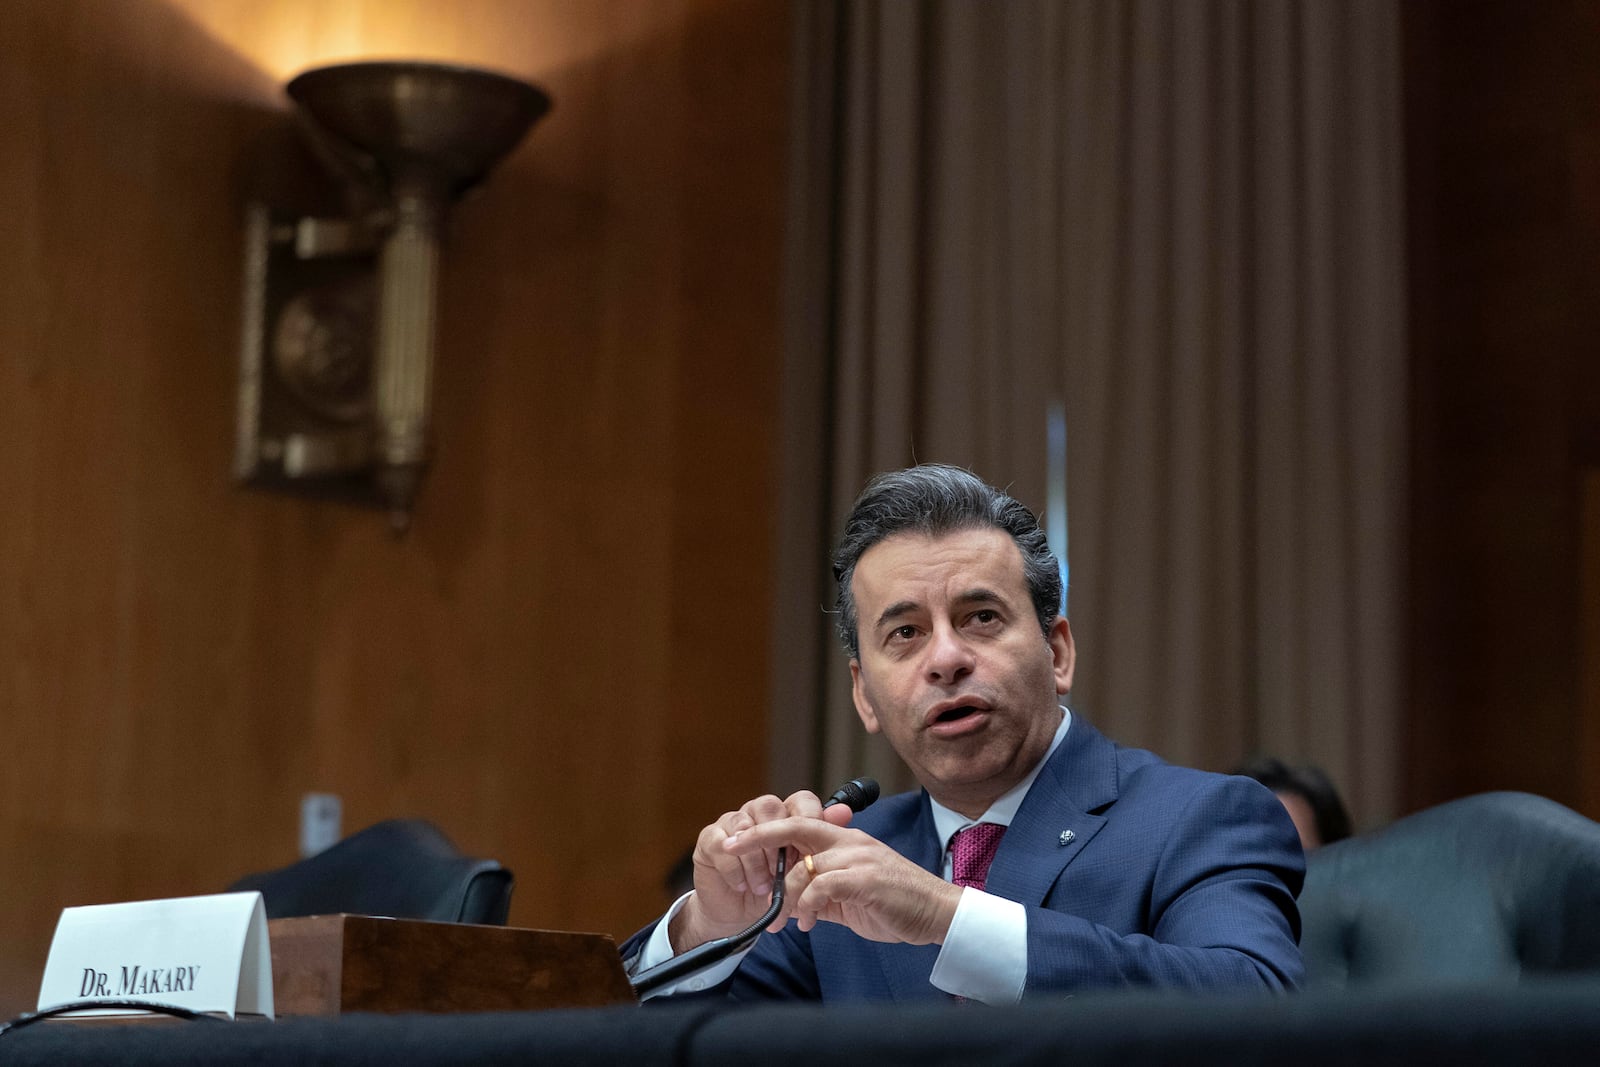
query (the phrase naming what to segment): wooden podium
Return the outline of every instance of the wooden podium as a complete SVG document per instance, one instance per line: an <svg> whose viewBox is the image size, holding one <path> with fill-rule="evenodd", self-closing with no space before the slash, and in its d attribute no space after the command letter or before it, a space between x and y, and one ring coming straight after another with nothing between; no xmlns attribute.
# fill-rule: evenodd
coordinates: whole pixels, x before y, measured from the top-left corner
<svg viewBox="0 0 1600 1067"><path fill-rule="evenodd" d="M268 923L276 1012L281 1016L325 1016L351 1012L455 1012L516 1011L610 1005L636 1000L612 938L604 935L408 920L342 914L273 920Z"/></svg>

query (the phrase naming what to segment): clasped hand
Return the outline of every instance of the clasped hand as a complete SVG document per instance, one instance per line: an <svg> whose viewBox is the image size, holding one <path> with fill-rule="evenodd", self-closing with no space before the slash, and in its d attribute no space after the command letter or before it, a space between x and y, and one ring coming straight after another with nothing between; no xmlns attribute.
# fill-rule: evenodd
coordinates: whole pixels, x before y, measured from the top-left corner
<svg viewBox="0 0 1600 1067"><path fill-rule="evenodd" d="M694 853L695 891L668 929L675 952L746 928L767 910L779 851L788 850L784 908L768 929L776 932L792 917L808 932L820 921L839 923L870 940L916 944L942 943L963 890L915 865L873 837L847 826L853 813L843 804L824 809L817 795L805 790L782 800L774 796L759 797L702 829Z"/></svg>

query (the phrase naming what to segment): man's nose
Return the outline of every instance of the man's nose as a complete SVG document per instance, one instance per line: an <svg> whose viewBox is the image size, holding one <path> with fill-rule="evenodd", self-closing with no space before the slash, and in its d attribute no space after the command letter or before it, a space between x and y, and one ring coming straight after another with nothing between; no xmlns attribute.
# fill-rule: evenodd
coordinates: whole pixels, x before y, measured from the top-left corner
<svg viewBox="0 0 1600 1067"><path fill-rule="evenodd" d="M933 631L928 647L925 665L929 681L941 684L951 684L970 674L974 666L974 658L969 644L950 626L939 626Z"/></svg>

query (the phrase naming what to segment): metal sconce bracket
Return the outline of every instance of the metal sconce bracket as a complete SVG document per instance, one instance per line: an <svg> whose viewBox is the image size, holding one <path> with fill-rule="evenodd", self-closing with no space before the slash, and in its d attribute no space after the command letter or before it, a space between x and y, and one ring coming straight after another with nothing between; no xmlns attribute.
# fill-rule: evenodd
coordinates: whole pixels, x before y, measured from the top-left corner
<svg viewBox="0 0 1600 1067"><path fill-rule="evenodd" d="M234 474L241 483L384 507L396 532L404 532L427 463L439 239L448 204L482 179L549 107L549 97L532 85L488 71L429 63L371 62L317 68L292 79L287 91L300 107L315 146L345 183L357 187L354 202L382 205L346 218L298 217L257 202L247 207L243 311Z"/></svg>
<svg viewBox="0 0 1600 1067"><path fill-rule="evenodd" d="M265 204L253 203L247 208L244 293L234 477L243 483L379 506L383 503L371 478L370 390L378 237L343 220L281 217Z"/></svg>

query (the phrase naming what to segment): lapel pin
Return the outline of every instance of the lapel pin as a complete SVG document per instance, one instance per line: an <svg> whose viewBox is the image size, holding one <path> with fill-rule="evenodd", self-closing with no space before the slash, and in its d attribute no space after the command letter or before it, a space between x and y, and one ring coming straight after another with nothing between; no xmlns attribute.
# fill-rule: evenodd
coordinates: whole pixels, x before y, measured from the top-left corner
<svg viewBox="0 0 1600 1067"><path fill-rule="evenodd" d="M1070 829L1066 829L1060 832L1059 839L1060 846L1065 846L1071 843L1075 838L1075 833Z"/></svg>

